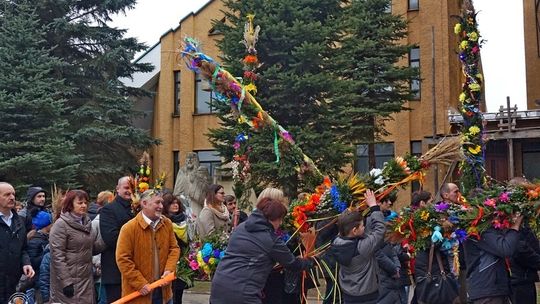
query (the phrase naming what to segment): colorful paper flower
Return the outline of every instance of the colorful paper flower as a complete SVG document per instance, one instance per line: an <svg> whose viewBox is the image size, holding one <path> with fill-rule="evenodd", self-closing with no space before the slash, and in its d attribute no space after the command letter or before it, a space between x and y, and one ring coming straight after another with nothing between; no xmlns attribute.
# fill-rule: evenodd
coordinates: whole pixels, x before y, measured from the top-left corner
<svg viewBox="0 0 540 304"><path fill-rule="evenodd" d="M472 91L479 91L481 90L481 86L477 83L473 83L469 84L469 89Z"/></svg>
<svg viewBox="0 0 540 304"><path fill-rule="evenodd" d="M456 23L458 24L455 24L454 28L454 32L455 34L459 34L461 32L462 28L461 23Z"/></svg>
<svg viewBox="0 0 540 304"><path fill-rule="evenodd" d="M473 41L477 41L478 39L478 33L473 31L473 32L468 33L467 35L469 38L469 40Z"/></svg>
<svg viewBox="0 0 540 304"><path fill-rule="evenodd" d="M480 132L480 128L477 126L472 126L469 128L469 132L471 135L475 135L478 134Z"/></svg>
<svg viewBox="0 0 540 304"><path fill-rule="evenodd" d="M481 152L481 147L478 145L477 145L473 147L468 147L468 151L473 154L476 155Z"/></svg>
<svg viewBox="0 0 540 304"><path fill-rule="evenodd" d="M494 208L496 207L496 200L492 198L490 199L486 199L483 204L486 206L488 206Z"/></svg>

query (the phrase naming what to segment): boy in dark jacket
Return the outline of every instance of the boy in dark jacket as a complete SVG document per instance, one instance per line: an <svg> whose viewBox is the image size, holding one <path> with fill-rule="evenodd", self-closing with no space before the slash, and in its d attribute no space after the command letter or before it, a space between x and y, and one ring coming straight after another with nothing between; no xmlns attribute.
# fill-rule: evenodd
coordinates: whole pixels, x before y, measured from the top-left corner
<svg viewBox="0 0 540 304"><path fill-rule="evenodd" d="M367 217L366 222L367 230L364 234L364 219L362 215L359 211L346 211L339 216L338 223L340 235L334 241L332 245L332 251L336 259L340 266L339 275L339 281L342 293L344 303L349 304L362 303L366 304L377 303L378 295L378 267L375 258L375 252L382 246L385 230L385 226L380 208L377 204L373 192L367 189L366 194L366 202L370 209L370 213Z"/></svg>
<svg viewBox="0 0 540 304"><path fill-rule="evenodd" d="M518 247L510 262L511 268L512 303L529 304L537 304L537 296L535 282L539 282L538 270L540 270L540 248L538 239L528 226L524 226L519 232L519 240Z"/></svg>
<svg viewBox="0 0 540 304"><path fill-rule="evenodd" d="M488 228L481 236L480 240L473 238L469 238L464 242L465 250L465 259L467 263L467 283L469 300L475 304L492 303L497 303L504 304L509 303L510 293L510 283L505 259L512 257L518 246L519 234L518 232L523 218L522 216L514 216L513 224L507 231L499 230L492 228Z"/></svg>

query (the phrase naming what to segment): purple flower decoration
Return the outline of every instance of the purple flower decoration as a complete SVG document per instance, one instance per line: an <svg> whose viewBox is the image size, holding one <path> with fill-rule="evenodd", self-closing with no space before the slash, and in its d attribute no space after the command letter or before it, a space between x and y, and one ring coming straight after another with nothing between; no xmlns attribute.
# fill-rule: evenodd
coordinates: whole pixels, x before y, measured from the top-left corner
<svg viewBox="0 0 540 304"><path fill-rule="evenodd" d="M288 131L282 131L281 134L282 136L287 142L294 143L294 141L291 135Z"/></svg>
<svg viewBox="0 0 540 304"><path fill-rule="evenodd" d="M240 92L241 90L241 88L239 84L235 82L231 82L229 85L229 87L232 91L236 92Z"/></svg>
<svg viewBox="0 0 540 304"><path fill-rule="evenodd" d="M510 197L508 192L504 192L500 194L499 199L501 202L505 202L506 203L510 201Z"/></svg>
<svg viewBox="0 0 540 304"><path fill-rule="evenodd" d="M435 210L438 212L444 212L450 208L449 204L443 201L444 202L441 202L435 205Z"/></svg>
<svg viewBox="0 0 540 304"><path fill-rule="evenodd" d="M233 147L236 151L237 150L239 149L241 145L240 142L236 141L235 141L233 145Z"/></svg>
<svg viewBox="0 0 540 304"><path fill-rule="evenodd" d="M218 249L214 249L213 254L214 258L215 258L219 259L220 255L220 250Z"/></svg>
<svg viewBox="0 0 540 304"><path fill-rule="evenodd" d="M467 239L467 234L465 230L461 229L456 229L454 233L455 234L455 238L461 243Z"/></svg>
<svg viewBox="0 0 540 304"><path fill-rule="evenodd" d="M203 256L203 260L205 263L209 263L208 262L210 258L210 256L205 256L204 258Z"/></svg>

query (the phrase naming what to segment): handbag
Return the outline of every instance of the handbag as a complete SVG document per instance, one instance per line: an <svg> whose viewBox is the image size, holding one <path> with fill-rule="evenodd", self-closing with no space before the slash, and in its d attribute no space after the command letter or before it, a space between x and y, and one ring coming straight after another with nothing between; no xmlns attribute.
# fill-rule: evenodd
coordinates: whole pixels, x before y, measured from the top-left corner
<svg viewBox="0 0 540 304"><path fill-rule="evenodd" d="M445 273L442 259L439 252L435 252L434 246L432 243L429 254L429 263L427 272L425 277L418 277L415 289L416 296L419 304L461 304L460 297L459 299L458 285L456 278L452 274ZM433 257L436 256L437 262L440 270L440 274L432 274Z"/></svg>

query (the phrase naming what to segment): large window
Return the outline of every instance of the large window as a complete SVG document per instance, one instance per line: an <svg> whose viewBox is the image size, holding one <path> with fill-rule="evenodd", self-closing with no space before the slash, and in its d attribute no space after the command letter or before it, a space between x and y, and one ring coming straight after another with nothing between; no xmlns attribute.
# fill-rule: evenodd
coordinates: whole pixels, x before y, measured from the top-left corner
<svg viewBox="0 0 540 304"><path fill-rule="evenodd" d="M174 90L173 111L173 115L175 116L179 116L180 114L180 98L181 94L180 87L181 89L181 84L180 75L181 77L180 71L174 71Z"/></svg>
<svg viewBox="0 0 540 304"><path fill-rule="evenodd" d="M412 48L409 53L409 66L415 68L420 68L420 49L418 48ZM420 100L421 95L420 94L421 87L420 84L420 79L415 79L411 81L410 86L411 91L413 92L414 96L413 95L414 100Z"/></svg>
<svg viewBox="0 0 540 304"><path fill-rule="evenodd" d="M394 143L374 143L376 144L371 144L373 149L372 159L370 159L370 154L369 152L370 144L361 144L357 146L355 169L357 172L366 173L372 169L369 163L375 164L375 168L383 168L384 163L390 160L394 157Z"/></svg>
<svg viewBox="0 0 540 304"><path fill-rule="evenodd" d="M206 81L202 80L198 74L196 74L196 84L195 82L196 87L195 114L207 114L213 112L212 106L212 92L206 83Z"/></svg>
<svg viewBox="0 0 540 304"><path fill-rule="evenodd" d="M408 9L409 11L414 10L419 10L419 0L408 0Z"/></svg>
<svg viewBox="0 0 540 304"><path fill-rule="evenodd" d="M221 164L221 159L217 151L211 150L209 151L197 151L198 156L200 164L200 165L205 166L208 168L209 172L212 177L216 176L216 170Z"/></svg>
<svg viewBox="0 0 540 304"><path fill-rule="evenodd" d="M527 179L532 180L540 178L540 142L523 142L522 147L523 165L522 163L523 169L523 173Z"/></svg>
<svg viewBox="0 0 540 304"><path fill-rule="evenodd" d="M173 188L176 183L176 180L178 172L180 168L180 162L179 155L179 151L173 151Z"/></svg>

